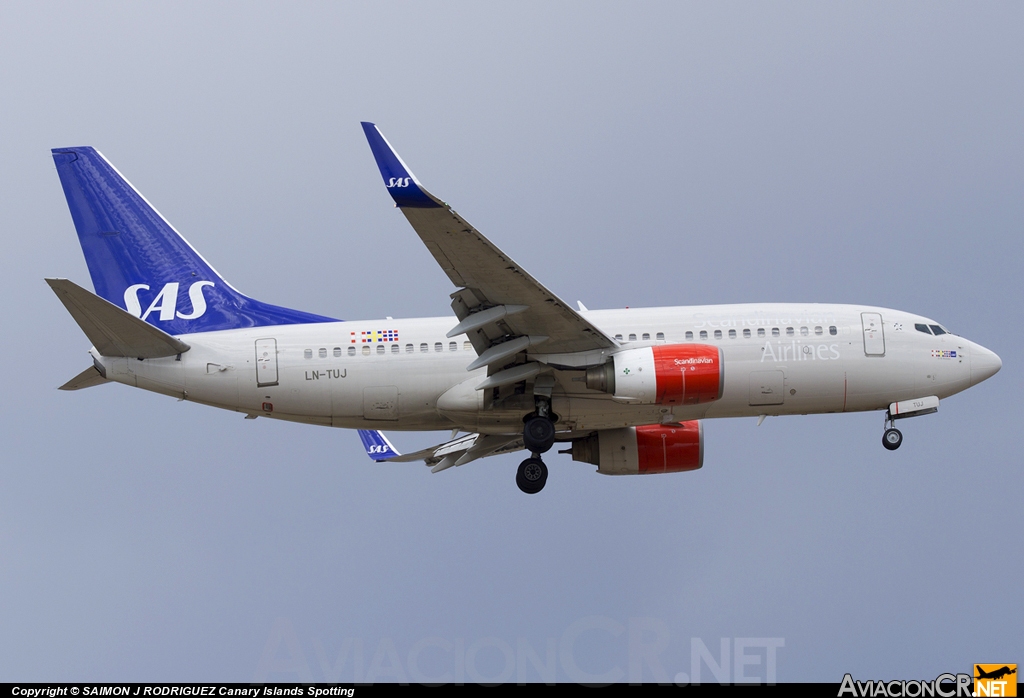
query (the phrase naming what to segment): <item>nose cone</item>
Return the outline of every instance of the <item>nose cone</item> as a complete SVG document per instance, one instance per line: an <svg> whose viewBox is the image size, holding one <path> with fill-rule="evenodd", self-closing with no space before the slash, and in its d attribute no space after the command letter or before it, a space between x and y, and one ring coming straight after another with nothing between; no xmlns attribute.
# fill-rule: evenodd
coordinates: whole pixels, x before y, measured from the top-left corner
<svg viewBox="0 0 1024 698"><path fill-rule="evenodd" d="M971 386L975 385L989 378L995 374L1001 369L1002 363L1000 358L993 352L979 345L975 344L971 349L970 357L971 371Z"/></svg>

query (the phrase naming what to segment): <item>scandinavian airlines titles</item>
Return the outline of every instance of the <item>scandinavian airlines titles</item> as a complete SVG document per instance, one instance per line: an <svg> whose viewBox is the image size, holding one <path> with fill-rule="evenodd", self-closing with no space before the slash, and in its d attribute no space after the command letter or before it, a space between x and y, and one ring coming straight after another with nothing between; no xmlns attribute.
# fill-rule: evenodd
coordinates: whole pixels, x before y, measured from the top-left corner
<svg viewBox="0 0 1024 698"><path fill-rule="evenodd" d="M777 342L774 347L771 341L766 342L762 350L761 363L769 358L774 361L837 360L840 358L839 345L835 343L831 344L803 344L800 340L788 342Z"/></svg>

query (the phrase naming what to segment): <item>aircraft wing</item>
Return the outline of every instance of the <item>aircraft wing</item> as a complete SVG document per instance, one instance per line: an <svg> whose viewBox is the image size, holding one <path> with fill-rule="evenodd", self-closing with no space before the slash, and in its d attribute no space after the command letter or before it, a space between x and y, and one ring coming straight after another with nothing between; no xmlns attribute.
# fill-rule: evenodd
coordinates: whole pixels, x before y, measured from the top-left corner
<svg viewBox="0 0 1024 698"><path fill-rule="evenodd" d="M359 435L369 456L378 462L412 462L422 460L427 465L432 467L432 472L436 473L454 466L460 466L483 457L524 449L522 437L503 435L483 435L474 433L455 438L447 442L405 455L399 453L381 431L373 430L359 430Z"/></svg>
<svg viewBox="0 0 1024 698"><path fill-rule="evenodd" d="M364 122L362 126L389 193L443 270L459 289L453 295L452 307L460 322L447 336L466 333L480 357L468 367L470 371L485 365L492 367L508 364L516 354L535 346L544 353L571 353L608 349L617 346L617 342L597 328L535 279L447 205L424 188L373 123Z"/></svg>

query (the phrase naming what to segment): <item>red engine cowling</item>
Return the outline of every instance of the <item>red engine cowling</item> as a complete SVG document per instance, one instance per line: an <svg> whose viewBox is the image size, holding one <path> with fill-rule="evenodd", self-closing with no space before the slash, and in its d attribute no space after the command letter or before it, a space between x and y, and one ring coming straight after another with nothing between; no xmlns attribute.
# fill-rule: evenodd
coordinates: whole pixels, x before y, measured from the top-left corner
<svg viewBox="0 0 1024 698"><path fill-rule="evenodd" d="M611 362L587 370L587 387L613 394L617 398L640 404L691 405L714 401L721 397L724 386L724 369L720 348L713 346L698 344L674 344L625 350L614 355Z"/></svg>
<svg viewBox="0 0 1024 698"><path fill-rule="evenodd" d="M595 435L573 441L572 454L574 460L587 462L597 465L599 473L613 475L646 474L689 471L701 468L703 463L703 430L701 421L694 420L670 425L651 425L598 431Z"/></svg>

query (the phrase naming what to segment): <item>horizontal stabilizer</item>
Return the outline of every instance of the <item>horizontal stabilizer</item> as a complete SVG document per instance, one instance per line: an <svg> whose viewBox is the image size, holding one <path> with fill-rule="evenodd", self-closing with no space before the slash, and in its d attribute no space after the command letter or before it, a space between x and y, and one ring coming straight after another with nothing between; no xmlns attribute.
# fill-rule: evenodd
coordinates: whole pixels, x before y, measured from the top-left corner
<svg viewBox="0 0 1024 698"><path fill-rule="evenodd" d="M108 357L155 358L172 356L189 350L190 346L120 308L66 279L45 279L100 354Z"/></svg>
<svg viewBox="0 0 1024 698"><path fill-rule="evenodd" d="M91 366L58 388L61 390L70 391L79 390L109 382L95 366Z"/></svg>

